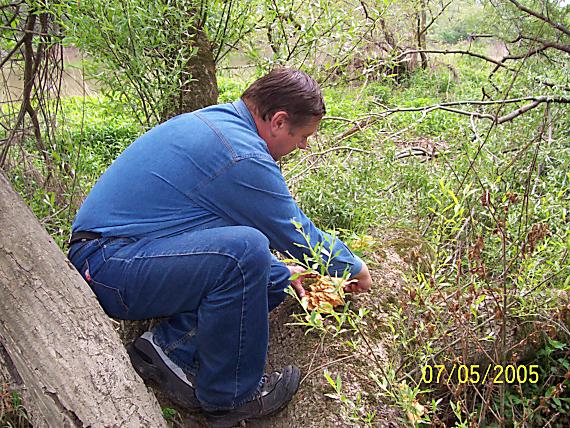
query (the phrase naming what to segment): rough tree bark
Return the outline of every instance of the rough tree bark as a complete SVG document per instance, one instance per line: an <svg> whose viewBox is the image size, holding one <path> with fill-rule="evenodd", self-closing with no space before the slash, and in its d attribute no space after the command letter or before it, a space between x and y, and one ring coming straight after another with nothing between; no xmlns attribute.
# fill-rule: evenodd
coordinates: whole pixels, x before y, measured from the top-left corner
<svg viewBox="0 0 570 428"><path fill-rule="evenodd" d="M182 88L181 94L181 108L189 111L201 108L210 105L215 104L219 95L217 86L216 71L216 67L211 44L202 28L198 28L196 34L194 41L194 46L196 49L196 55L190 59L187 69L195 80Z"/></svg>
<svg viewBox="0 0 570 428"><path fill-rule="evenodd" d="M25 385L23 399L35 426L64 427L76 426L105 427L166 427L165 423L156 399L147 389L130 364L127 354L110 321L83 280L20 197L13 191L7 179L0 172L0 300L0 347L6 350L2 358L12 376Z"/></svg>
<svg viewBox="0 0 570 428"><path fill-rule="evenodd" d="M191 80L182 84L180 90L172 104L172 107L163 113L163 121L176 115L196 110L211 105L216 104L219 95L218 91L216 73L216 67L211 44L203 30L200 24L195 27L195 33L192 39L192 43L195 49L195 54L189 60L185 71L191 76Z"/></svg>

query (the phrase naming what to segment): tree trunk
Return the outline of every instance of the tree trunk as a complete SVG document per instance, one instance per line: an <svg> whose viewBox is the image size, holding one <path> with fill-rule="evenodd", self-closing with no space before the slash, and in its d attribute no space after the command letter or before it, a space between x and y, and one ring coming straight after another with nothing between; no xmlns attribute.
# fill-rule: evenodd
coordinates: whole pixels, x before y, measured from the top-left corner
<svg viewBox="0 0 570 428"><path fill-rule="evenodd" d="M166 427L165 422L155 397L149 392L130 364L129 358L110 320L101 309L93 293L22 200L12 189L7 179L0 172L0 304L0 349L5 349L2 359L15 383L24 383L23 400L35 426L63 427L80 426L103 427Z"/></svg>
<svg viewBox="0 0 570 428"><path fill-rule="evenodd" d="M179 93L169 109L163 115L163 121L176 115L196 110L217 103L218 93L216 74L216 67L211 44L206 35L201 27L197 25L195 34L192 43L196 51L195 53L189 60L185 71L191 76L190 80L181 84L181 89Z"/></svg>
<svg viewBox="0 0 570 428"><path fill-rule="evenodd" d="M420 9L418 13L417 39L418 50L422 51L427 49L427 30L426 25L427 13L426 8L427 10L426 0L420 0ZM427 69L428 65L428 60L426 52L420 52L421 64L422 69Z"/></svg>

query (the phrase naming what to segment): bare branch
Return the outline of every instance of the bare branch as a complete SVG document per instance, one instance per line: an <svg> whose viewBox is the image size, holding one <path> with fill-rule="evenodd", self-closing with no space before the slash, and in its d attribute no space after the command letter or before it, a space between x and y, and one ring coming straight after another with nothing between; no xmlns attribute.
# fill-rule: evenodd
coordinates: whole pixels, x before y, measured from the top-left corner
<svg viewBox="0 0 570 428"><path fill-rule="evenodd" d="M471 42L472 41L476 40L478 38L498 38L496 35L492 34L481 34L473 33L468 35L467 41Z"/></svg>
<svg viewBox="0 0 570 428"><path fill-rule="evenodd" d="M472 117L491 120L497 124L501 124L510 121L519 116L533 109L542 103L553 103L570 104L570 98L558 96L540 96L519 98L490 101L469 101L471 100L442 103L428 106L420 107L398 108L386 109L378 113L370 114L379 118L385 118L395 113L420 111L424 114L438 109ZM490 114L469 111L453 108L453 106L466 105L477 105L481 106L502 104L503 105L521 102L524 101L531 101L531 102L503 116L498 116Z"/></svg>
<svg viewBox="0 0 570 428"><path fill-rule="evenodd" d="M12 50L7 54L5 58L2 59L2 61L0 61L0 68L2 68L6 62L10 60L10 59L25 41L25 36L24 36L17 42Z"/></svg>
<svg viewBox="0 0 570 428"><path fill-rule="evenodd" d="M365 17L367 20L371 20L367 9L366 4L365 2L361 0L360 3L364 13Z"/></svg>
<svg viewBox="0 0 570 428"><path fill-rule="evenodd" d="M547 49L551 48L562 51L566 53L570 54L570 45L551 42L541 41L546 50Z"/></svg>
<svg viewBox="0 0 570 428"><path fill-rule="evenodd" d="M22 29L15 29L12 27L0 25L0 30L5 30L16 31L20 33L31 34L37 36L42 36L46 37L53 36L54 34L46 33L47 32L36 31L33 29L28 28ZM55 34L56 36L60 36L59 34Z"/></svg>
<svg viewBox="0 0 570 428"><path fill-rule="evenodd" d="M454 113L465 115L478 118L494 120L495 118L493 115L467 111L443 106L441 106L440 109Z"/></svg>
<svg viewBox="0 0 570 428"><path fill-rule="evenodd" d="M374 152L354 147L348 146L337 146L318 152L312 152L303 157L285 176L289 183L293 182L310 171L318 167L317 163L318 159L329 153L337 151L345 151L362 153L372 155L374 155ZM300 172L294 176L289 179L287 178L299 165L303 165L311 159L314 159L310 165Z"/></svg>
<svg viewBox="0 0 570 428"><path fill-rule="evenodd" d="M406 50L392 59L395 61L397 61L406 56L417 53L425 53L448 54L456 54L472 56L492 63L498 66L498 67L502 67L511 71L516 71L511 68L506 66L499 61L481 54L473 52L461 50L452 50L422 49L418 49L416 50Z"/></svg>
<svg viewBox="0 0 570 428"><path fill-rule="evenodd" d="M530 103L525 105L518 109L513 111L510 113L500 117L496 119L497 124L501 124L505 122L510 121L522 114L532 109L533 109L545 101L534 101Z"/></svg>
<svg viewBox="0 0 570 428"><path fill-rule="evenodd" d="M415 156L422 156L431 159L435 158L438 154L433 149L431 152L421 147L410 147L396 154L394 158L396 160L404 159L405 158Z"/></svg>
<svg viewBox="0 0 570 428"><path fill-rule="evenodd" d="M557 43L549 42L539 40L535 40L543 45L533 49L532 49L522 54L516 55L509 55L502 58L499 62L504 62L508 60L513 60L524 59L542 52L546 50L551 48L559 50L570 54L570 45L565 45Z"/></svg>
<svg viewBox="0 0 570 428"><path fill-rule="evenodd" d="M547 81L542 80L538 77L534 77L533 80L540 84L550 88L557 88L563 90L567 92L570 92L570 87L561 85L558 83L554 83Z"/></svg>
<svg viewBox="0 0 570 428"><path fill-rule="evenodd" d="M428 29L432 26L440 15L452 4L453 0L449 0L448 3L444 4L442 7L435 16L431 16L431 19L429 23L421 30L420 35L426 33Z"/></svg>
<svg viewBox="0 0 570 428"><path fill-rule="evenodd" d="M516 0L508 0L513 4L520 10L529 14L547 23L552 27L560 31L569 36L570 36L570 30L561 24L553 21L549 18L543 15L538 12L532 10L521 4Z"/></svg>
<svg viewBox="0 0 570 428"><path fill-rule="evenodd" d="M322 119L329 119L340 120L349 122L354 123L354 126L334 137L333 136L333 140L339 142L362 130L376 122L380 118L372 116L370 116L359 122L355 122L351 120L337 117L325 117Z"/></svg>
<svg viewBox="0 0 570 428"><path fill-rule="evenodd" d="M14 126L13 127L0 155L0 168L4 167L7 159L9 149L15 138L18 130L21 126L23 124L25 115L31 102L30 97L33 86L33 82L37 68L34 63L33 54L33 34L32 30L34 29L36 21L36 15L32 14L27 16L25 29L23 38L23 42L25 47L24 52L25 61L24 74L24 86L21 106Z"/></svg>
<svg viewBox="0 0 570 428"><path fill-rule="evenodd" d="M419 107L414 107L395 109L385 109L388 111L419 111L435 107L465 105L485 105L508 104L526 101L552 102L565 104L570 102L570 97L554 96L530 96L528 97L524 97L499 100L484 101L468 100L447 102L429 106Z"/></svg>
<svg viewBox="0 0 570 428"><path fill-rule="evenodd" d="M509 55L505 56L498 61L504 66L504 63L508 60L516 60L525 59L540 53L544 52L545 50L553 48L570 54L570 45L566 45L534 39L530 39L532 40L541 43L542 45L536 48L528 50L528 51L522 54L516 55ZM500 67L498 63L491 73L491 75L495 73Z"/></svg>

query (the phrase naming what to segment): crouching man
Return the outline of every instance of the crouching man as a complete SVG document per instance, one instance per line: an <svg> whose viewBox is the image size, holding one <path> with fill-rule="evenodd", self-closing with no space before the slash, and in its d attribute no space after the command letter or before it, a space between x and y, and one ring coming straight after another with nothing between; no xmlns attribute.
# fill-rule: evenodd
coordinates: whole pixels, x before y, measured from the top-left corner
<svg viewBox="0 0 570 428"><path fill-rule="evenodd" d="M355 281L348 291L356 292L370 290L371 280L367 266L340 240L332 240L312 223L299 208L290 193L276 161L296 149L307 149L307 138L315 132L326 110L318 84L304 72L288 69L277 69L253 83L236 102L209 107L173 118L142 135L123 152L100 178L82 205L74 222L69 257L95 293L104 310L113 318L133 320L166 318L127 347L134 366L143 379L153 380L172 400L189 409L202 409L212 427L231 427L243 420L273 414L287 405L299 387L300 371L292 364L275 373L263 374L268 341L268 313L284 300L291 275L300 268L283 264L271 254L270 249L302 259L307 250L297 245L305 242L290 220L300 223L314 245L323 241L334 256L328 274L340 276L347 268ZM299 281L292 281L296 291L302 293Z"/></svg>

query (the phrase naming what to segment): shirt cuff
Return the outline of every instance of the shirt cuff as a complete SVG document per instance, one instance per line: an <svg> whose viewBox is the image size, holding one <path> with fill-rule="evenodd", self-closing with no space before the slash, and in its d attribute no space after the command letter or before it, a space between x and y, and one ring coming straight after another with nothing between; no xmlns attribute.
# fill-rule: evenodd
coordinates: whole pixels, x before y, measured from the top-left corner
<svg viewBox="0 0 570 428"><path fill-rule="evenodd" d="M356 255L354 255L355 262L350 270L351 275L349 276L353 277L359 273L362 269L363 265L363 261Z"/></svg>

